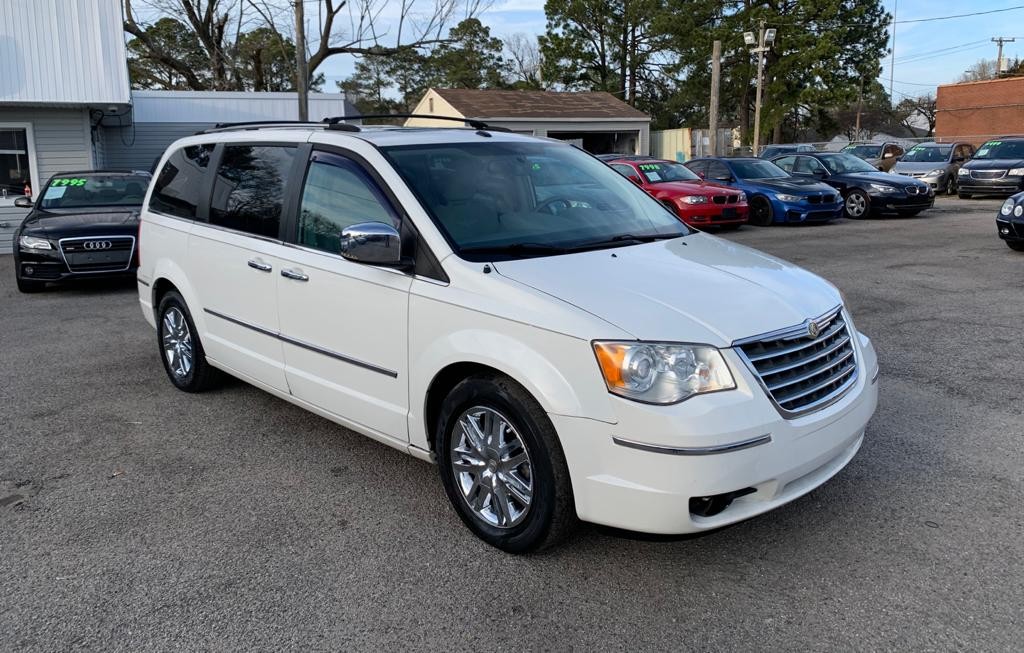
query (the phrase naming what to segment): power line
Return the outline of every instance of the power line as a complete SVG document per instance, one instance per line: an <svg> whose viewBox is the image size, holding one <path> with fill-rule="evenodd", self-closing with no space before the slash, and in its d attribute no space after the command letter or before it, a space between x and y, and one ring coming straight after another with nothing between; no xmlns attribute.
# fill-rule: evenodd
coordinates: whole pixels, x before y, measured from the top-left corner
<svg viewBox="0 0 1024 653"><path fill-rule="evenodd" d="M903 57L896 59L896 63L903 63L925 58L944 53L950 53L964 49L971 49L970 46L980 47L989 43L989 39L981 39L983 40L969 42L930 51L908 54Z"/></svg>
<svg viewBox="0 0 1024 653"><path fill-rule="evenodd" d="M1024 9L1024 5L1019 5L1015 6L998 9L957 15L930 17L931 18L914 19L894 21L894 24L899 24L916 23L937 21L954 19L998 13L1015 10Z"/></svg>

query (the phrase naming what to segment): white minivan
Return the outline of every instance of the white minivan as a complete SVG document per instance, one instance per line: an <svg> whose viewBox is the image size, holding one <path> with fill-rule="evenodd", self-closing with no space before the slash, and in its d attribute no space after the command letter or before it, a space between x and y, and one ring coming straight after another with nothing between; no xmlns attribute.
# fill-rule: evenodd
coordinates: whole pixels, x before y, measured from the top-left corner
<svg viewBox="0 0 1024 653"><path fill-rule="evenodd" d="M308 124L223 127L179 140L166 151L145 199L140 230L139 298L145 317L156 329L162 362L173 385L189 393L208 389L224 372L360 433L438 465L443 486L460 518L480 539L509 552L527 552L558 541L578 519L635 531L674 534L711 530L767 511L811 491L842 469L857 452L877 402L878 363L870 340L855 329L838 289L813 274L766 254L686 227L671 211L601 162L567 143L518 135L476 124L468 128L401 128Z"/></svg>

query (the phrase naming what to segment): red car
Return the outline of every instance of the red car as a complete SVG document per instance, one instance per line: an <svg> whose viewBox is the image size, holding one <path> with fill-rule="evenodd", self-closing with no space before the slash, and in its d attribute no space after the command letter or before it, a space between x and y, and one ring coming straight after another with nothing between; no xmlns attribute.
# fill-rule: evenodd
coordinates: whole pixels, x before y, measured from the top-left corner
<svg viewBox="0 0 1024 653"><path fill-rule="evenodd" d="M632 159L625 158L605 161L615 170L635 183L674 212L684 223L694 226L706 226L711 225L735 228L747 222L749 210L745 193L735 188L703 180L683 165L672 161L653 159Z"/></svg>

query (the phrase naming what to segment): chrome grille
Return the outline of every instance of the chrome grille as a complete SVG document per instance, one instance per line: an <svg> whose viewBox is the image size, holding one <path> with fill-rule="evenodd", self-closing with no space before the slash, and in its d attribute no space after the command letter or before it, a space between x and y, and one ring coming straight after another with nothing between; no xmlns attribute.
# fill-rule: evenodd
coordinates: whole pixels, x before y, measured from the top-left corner
<svg viewBox="0 0 1024 653"><path fill-rule="evenodd" d="M840 306L819 317L807 320L804 324L734 343L745 361L784 416L792 417L823 408L837 400L854 384L857 376L857 363L851 334Z"/></svg>
<svg viewBox="0 0 1024 653"><path fill-rule="evenodd" d="M970 176L975 179L997 179L1005 177L1007 174L1007 170L978 170L972 169L970 172Z"/></svg>

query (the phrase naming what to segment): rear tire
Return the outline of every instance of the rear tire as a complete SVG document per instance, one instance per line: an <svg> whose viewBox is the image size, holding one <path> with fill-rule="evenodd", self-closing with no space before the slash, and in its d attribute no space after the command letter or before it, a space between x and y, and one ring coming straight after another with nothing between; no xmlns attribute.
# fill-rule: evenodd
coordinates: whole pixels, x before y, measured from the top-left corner
<svg viewBox="0 0 1024 653"><path fill-rule="evenodd" d="M436 429L435 447L442 483L452 505L466 526L482 540L509 553L528 553L553 545L569 534L577 521L568 469L557 434L543 409L525 389L504 375L493 373L472 376L457 384L444 401Z"/></svg>
<svg viewBox="0 0 1024 653"><path fill-rule="evenodd" d="M749 204L749 223L759 226L771 226L774 220L773 209L771 203L767 198L758 196L750 199Z"/></svg>
<svg viewBox="0 0 1024 653"><path fill-rule="evenodd" d="M19 276L16 276L17 288L22 293L29 294L41 292L45 289L45 282L23 279Z"/></svg>
<svg viewBox="0 0 1024 653"><path fill-rule="evenodd" d="M180 390L192 393L205 391L217 385L221 378L221 373L206 361L205 353L190 313L184 300L177 291L168 291L161 300L157 312L157 340L161 357L165 371L174 386Z"/></svg>
<svg viewBox="0 0 1024 653"><path fill-rule="evenodd" d="M852 219L861 219L867 217L870 212L870 198L865 192L858 189L854 189L848 193L844 201L844 211L847 218Z"/></svg>

